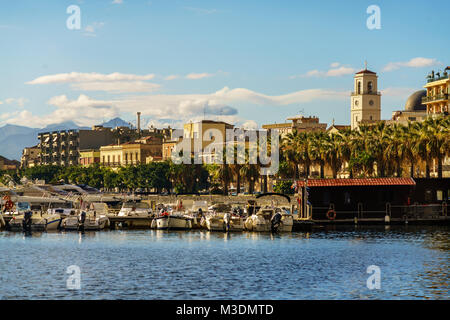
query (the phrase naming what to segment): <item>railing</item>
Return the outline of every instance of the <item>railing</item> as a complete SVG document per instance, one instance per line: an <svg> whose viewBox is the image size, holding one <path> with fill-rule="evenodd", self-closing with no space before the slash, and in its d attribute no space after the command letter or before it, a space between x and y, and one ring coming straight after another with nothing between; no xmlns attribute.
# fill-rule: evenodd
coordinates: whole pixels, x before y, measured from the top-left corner
<svg viewBox="0 0 450 320"><path fill-rule="evenodd" d="M448 216L447 204L444 202L441 204L434 204L422 205L416 204L407 206L403 205L391 205L387 202L384 209L378 208L378 210L367 210L362 203L358 203L356 207L350 208L350 210L334 210L334 204L331 204L327 207L321 207L315 206L311 208L312 216L313 220L328 220L327 213L331 210L336 211L336 220L355 219L382 219L386 216L395 219L411 220L414 219L438 219Z"/></svg>
<svg viewBox="0 0 450 320"><path fill-rule="evenodd" d="M422 103L426 103L434 101L443 100L448 100L448 93L441 93L443 94L439 94L432 96L430 96L422 97Z"/></svg>
<svg viewBox="0 0 450 320"><path fill-rule="evenodd" d="M427 83L433 82L446 79L450 79L450 75L443 75L443 76L431 78L427 79Z"/></svg>

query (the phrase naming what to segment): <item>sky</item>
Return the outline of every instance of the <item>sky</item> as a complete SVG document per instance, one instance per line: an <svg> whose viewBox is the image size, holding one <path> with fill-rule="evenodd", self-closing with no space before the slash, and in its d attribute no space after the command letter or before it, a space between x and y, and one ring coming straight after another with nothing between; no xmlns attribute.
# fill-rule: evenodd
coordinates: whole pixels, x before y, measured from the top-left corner
<svg viewBox="0 0 450 320"><path fill-rule="evenodd" d="M393 110L402 110L409 95L423 87L427 74L433 70L442 70L450 64L450 46L448 30L449 1L377 1L373 0L329 1L246 1L96 0L19 0L0 2L0 125L13 124L39 128L55 123L73 121L79 125L94 125L118 116L135 123L135 112L141 111L144 125L180 127L182 123L202 119L221 120L249 128L268 123L285 122L288 117L300 114L319 117L322 123L350 124L350 93L353 89L353 74L363 68L366 60L368 69L378 73L378 87L382 94L382 119L390 119ZM366 22L374 13L366 11L371 4L380 7L380 29L369 29ZM67 9L74 5L80 9L80 29L74 28L74 12Z"/></svg>

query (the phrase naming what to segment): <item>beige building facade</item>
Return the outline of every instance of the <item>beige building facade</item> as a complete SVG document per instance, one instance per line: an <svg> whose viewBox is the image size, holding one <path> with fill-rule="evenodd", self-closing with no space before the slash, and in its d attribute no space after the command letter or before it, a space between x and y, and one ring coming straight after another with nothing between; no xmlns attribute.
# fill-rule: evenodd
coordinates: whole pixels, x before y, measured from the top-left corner
<svg viewBox="0 0 450 320"><path fill-rule="evenodd" d="M354 77L354 90L351 94L351 130L358 128L360 124L367 124L374 123L381 120L381 94L378 90L378 75L374 72L366 69L356 73Z"/></svg>

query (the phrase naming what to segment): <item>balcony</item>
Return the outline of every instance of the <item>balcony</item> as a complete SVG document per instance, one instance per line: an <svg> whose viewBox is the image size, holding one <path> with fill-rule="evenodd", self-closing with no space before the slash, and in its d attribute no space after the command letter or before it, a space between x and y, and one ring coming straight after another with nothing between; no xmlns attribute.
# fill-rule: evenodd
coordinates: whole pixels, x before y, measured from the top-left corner
<svg viewBox="0 0 450 320"><path fill-rule="evenodd" d="M422 103L424 104L439 101L444 100L448 100L449 93L442 93L442 94L438 94L433 96L430 96L422 97Z"/></svg>
<svg viewBox="0 0 450 320"><path fill-rule="evenodd" d="M381 92L377 91L362 91L361 93L353 92L351 92L351 96L364 95L376 95L381 96Z"/></svg>

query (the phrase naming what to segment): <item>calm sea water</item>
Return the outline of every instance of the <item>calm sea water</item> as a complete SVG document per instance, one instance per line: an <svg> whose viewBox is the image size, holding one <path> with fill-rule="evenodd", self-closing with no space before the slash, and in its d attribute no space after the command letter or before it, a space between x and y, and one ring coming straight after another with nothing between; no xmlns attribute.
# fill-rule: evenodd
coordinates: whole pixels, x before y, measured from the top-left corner
<svg viewBox="0 0 450 320"><path fill-rule="evenodd" d="M252 233L225 234L202 231L183 232L143 231L109 231L80 234L76 233L36 233L28 237L20 233L0 232L0 299L449 299L450 265L450 228L402 227L391 227L387 229L383 226L379 228L352 228L277 235ZM81 269L81 290L67 290L67 266L76 265ZM381 289L368 290L366 283L368 276L367 267L371 265L379 266L381 271Z"/></svg>

